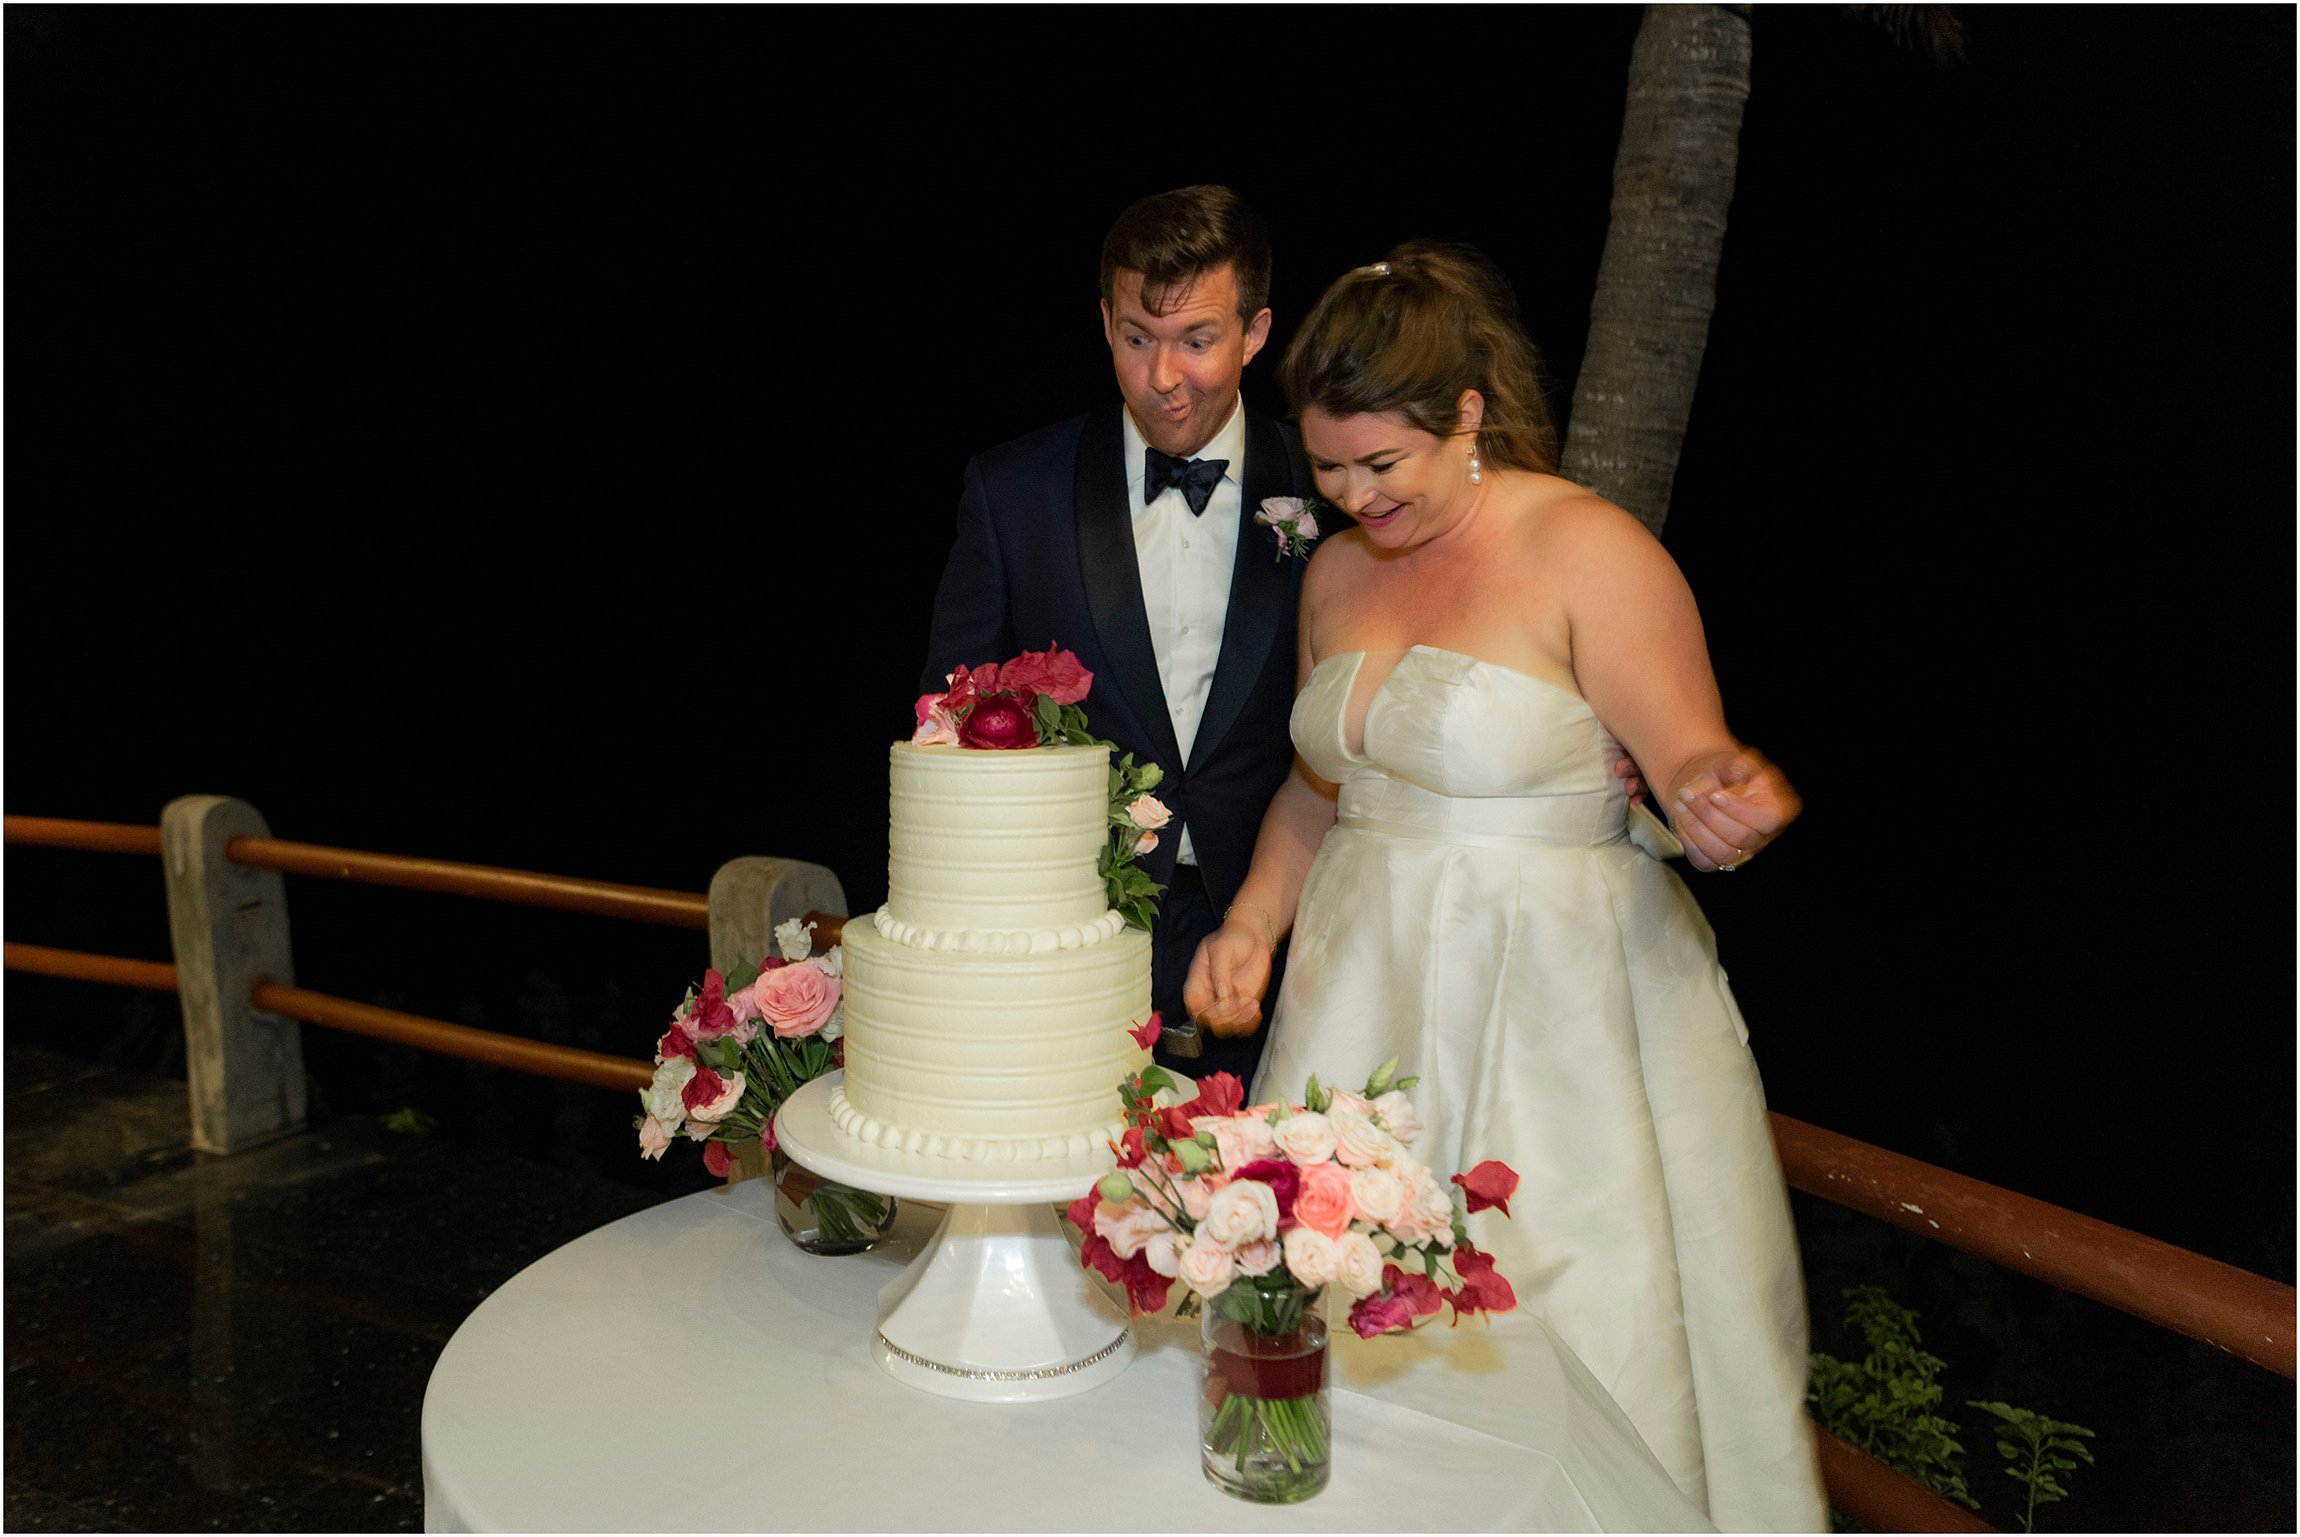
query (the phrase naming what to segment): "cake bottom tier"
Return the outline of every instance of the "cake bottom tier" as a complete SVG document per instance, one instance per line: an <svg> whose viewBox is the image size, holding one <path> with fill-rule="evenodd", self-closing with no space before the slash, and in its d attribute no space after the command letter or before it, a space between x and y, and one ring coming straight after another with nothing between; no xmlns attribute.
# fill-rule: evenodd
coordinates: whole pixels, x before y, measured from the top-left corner
<svg viewBox="0 0 2300 1537"><path fill-rule="evenodd" d="M890 940L868 922L850 926L842 942L845 1076L830 1111L843 1131L870 1144L940 1156L1011 1162L1067 1157L1099 1147L1122 1130L1118 1092L1121 1081L1149 1060L1129 1035L1150 1013L1150 940L1132 928L1098 944L1037 955L996 955L919 950Z"/></svg>

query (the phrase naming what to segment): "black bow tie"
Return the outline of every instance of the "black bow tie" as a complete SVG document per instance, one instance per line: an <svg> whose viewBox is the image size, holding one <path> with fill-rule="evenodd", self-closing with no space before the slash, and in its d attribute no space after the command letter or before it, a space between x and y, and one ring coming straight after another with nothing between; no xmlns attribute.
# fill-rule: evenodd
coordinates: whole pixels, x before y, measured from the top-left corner
<svg viewBox="0 0 2300 1537"><path fill-rule="evenodd" d="M1227 468L1228 460L1179 459L1152 447L1146 447L1145 508L1171 486L1179 487L1193 516L1201 516Z"/></svg>

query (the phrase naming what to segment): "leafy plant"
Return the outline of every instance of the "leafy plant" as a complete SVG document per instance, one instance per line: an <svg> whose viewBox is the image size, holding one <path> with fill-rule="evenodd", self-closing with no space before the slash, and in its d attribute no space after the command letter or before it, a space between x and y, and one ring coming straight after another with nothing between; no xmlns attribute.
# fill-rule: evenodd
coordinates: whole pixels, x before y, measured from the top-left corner
<svg viewBox="0 0 2300 1537"><path fill-rule="evenodd" d="M1855 1363L1817 1352L1812 1355L1807 1399L1817 1419L1831 1432L1944 1497L1977 1511L1981 1507L1967 1486L1958 1424L1937 1412L1943 1396L1938 1377L1946 1363L1922 1349L1917 1313L1893 1300L1880 1286L1866 1285L1846 1289L1845 1323L1861 1335L1868 1353ZM2028 1492L2021 1530L2033 1533L2036 1507L2068 1496L2062 1478L2093 1456L2078 1438L2092 1438L2095 1432L1998 1401L1966 1401L1997 1419L1996 1450L2006 1461L2005 1474Z"/></svg>
<svg viewBox="0 0 2300 1537"><path fill-rule="evenodd" d="M1832 1433L1943 1496L1977 1511L1963 1474L1964 1448L1955 1438L1959 1425L1935 1412L1944 1394L1936 1380L1946 1362L1922 1349L1916 1314L1893 1300L1881 1287L1867 1285L1845 1289L1845 1321L1862 1335L1868 1352L1860 1361L1843 1361L1820 1351L1812 1355L1808 1397L1816 1418Z"/></svg>
<svg viewBox="0 0 2300 1537"><path fill-rule="evenodd" d="M2007 1460L2004 1473L2027 1490L2028 1501L2021 1530L2033 1533L2036 1506L2064 1499L2068 1494L2059 1477L2075 1470L2079 1458L2088 1465L2094 1460L2088 1448L2075 1437L2092 1438L2095 1432L2084 1427L2059 1421L2002 1402L1972 1400L1967 1405L1993 1415L2001 1422L1997 1432L1997 1452Z"/></svg>
<svg viewBox="0 0 2300 1537"><path fill-rule="evenodd" d="M403 1106L383 1117L381 1123L384 1129L399 1134L420 1137L429 1136L439 1125L437 1119L412 1106Z"/></svg>

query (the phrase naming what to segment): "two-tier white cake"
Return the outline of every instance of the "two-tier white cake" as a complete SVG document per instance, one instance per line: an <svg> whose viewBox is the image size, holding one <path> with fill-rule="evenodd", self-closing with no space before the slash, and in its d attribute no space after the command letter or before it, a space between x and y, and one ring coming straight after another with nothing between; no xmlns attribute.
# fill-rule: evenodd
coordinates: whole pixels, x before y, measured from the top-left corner
<svg viewBox="0 0 2300 1537"><path fill-rule="evenodd" d="M849 921L842 939L846 1074L829 1107L840 1129L869 1144L941 1156L994 1161L1032 1161L1089 1152L1120 1132L1117 1086L1149 1058L1128 1036L1150 1013L1150 938L1109 907L1097 859L1109 840L1109 754L1102 746L984 750L898 742L891 749L889 898L875 916Z"/></svg>

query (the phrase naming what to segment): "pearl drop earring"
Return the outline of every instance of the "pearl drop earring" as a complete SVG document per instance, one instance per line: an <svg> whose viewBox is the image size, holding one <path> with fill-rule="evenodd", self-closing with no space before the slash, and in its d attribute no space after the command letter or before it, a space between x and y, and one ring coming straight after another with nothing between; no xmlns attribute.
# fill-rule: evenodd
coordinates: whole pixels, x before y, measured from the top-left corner
<svg viewBox="0 0 2300 1537"><path fill-rule="evenodd" d="M1482 484L1481 466L1474 447L1470 452L1470 459L1469 480L1473 485Z"/></svg>

